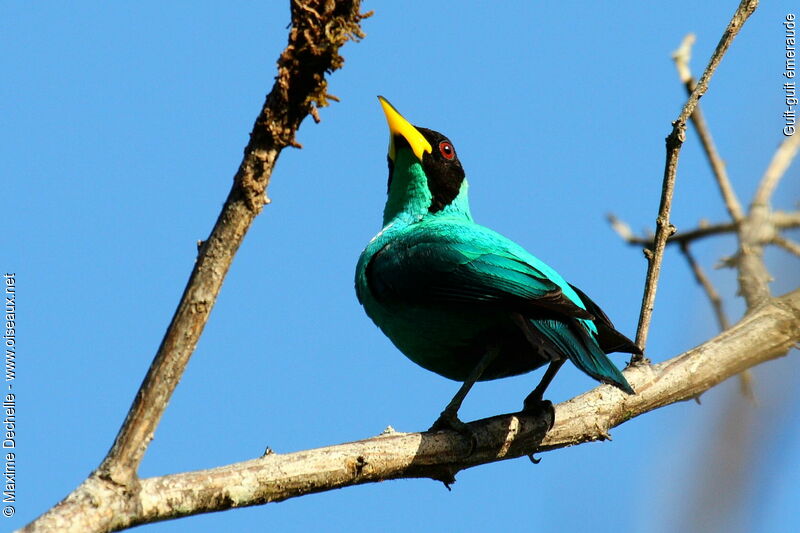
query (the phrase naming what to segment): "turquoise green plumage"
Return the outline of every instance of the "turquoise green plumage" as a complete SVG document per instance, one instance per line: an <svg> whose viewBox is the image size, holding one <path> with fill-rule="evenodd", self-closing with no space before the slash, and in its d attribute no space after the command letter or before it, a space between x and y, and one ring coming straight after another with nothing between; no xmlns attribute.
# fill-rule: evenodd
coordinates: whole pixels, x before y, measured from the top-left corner
<svg viewBox="0 0 800 533"><path fill-rule="evenodd" d="M525 373L550 362L550 369L541 383L526 400L526 408L536 404L556 371L567 358L588 375L633 394L625 377L605 354L614 351L640 352L636 346L616 330L596 304L547 265L509 239L473 221L468 204L468 183L450 140L435 131L412 126L385 100L380 98L391 130L388 197L384 211L383 228L369 243L358 261L355 281L358 298L373 321L408 358L423 367L455 381L490 380ZM451 404L449 415L454 421L458 406ZM481 363L487 368L475 371Z"/></svg>

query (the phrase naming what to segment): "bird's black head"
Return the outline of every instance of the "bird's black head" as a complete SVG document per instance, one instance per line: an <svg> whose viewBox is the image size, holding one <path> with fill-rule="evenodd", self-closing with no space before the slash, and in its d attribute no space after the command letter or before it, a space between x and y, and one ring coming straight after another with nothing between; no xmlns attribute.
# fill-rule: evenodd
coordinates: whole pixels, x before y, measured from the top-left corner
<svg viewBox="0 0 800 533"><path fill-rule="evenodd" d="M379 96L390 127L391 139L388 157L389 175L387 189L391 187L397 153L404 149L410 150L421 164L426 176L427 185L431 195L431 204L428 212L436 213L452 202L458 195L465 177L465 173L451 141L440 133L426 128L413 126L395 110L388 101Z"/></svg>
<svg viewBox="0 0 800 533"><path fill-rule="evenodd" d="M428 180L428 186L432 196L432 200L429 211L434 213L442 209L452 201L459 193L465 174L454 147L450 140L440 133L426 128L419 127L415 128L428 140L432 147L431 153L425 152L421 161Z"/></svg>

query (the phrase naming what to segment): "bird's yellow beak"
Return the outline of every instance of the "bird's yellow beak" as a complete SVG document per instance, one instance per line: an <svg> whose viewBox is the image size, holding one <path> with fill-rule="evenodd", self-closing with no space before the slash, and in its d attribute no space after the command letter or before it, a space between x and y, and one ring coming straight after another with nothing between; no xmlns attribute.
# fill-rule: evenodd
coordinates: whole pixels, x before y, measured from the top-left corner
<svg viewBox="0 0 800 533"><path fill-rule="evenodd" d="M409 122L382 96L377 96L380 102L386 117L390 132L389 157L393 162L395 159L395 144L394 139L396 135L402 136L409 144L416 157L421 161L425 152L432 153L432 147L422 134Z"/></svg>

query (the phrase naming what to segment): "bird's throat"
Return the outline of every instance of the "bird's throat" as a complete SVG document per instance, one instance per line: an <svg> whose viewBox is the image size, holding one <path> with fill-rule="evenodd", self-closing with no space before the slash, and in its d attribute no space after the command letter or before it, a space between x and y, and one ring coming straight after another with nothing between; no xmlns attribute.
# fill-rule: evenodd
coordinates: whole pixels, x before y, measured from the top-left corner
<svg viewBox="0 0 800 533"><path fill-rule="evenodd" d="M441 210L436 213L431 213L432 194L428 184L428 179L421 163L409 149L398 150L392 169L387 201L384 208L383 221L383 227L393 223L405 225L418 222L425 218L432 216L451 216L462 217L466 220L472 220L469 209L467 193L467 181L463 181L461 189L457 197Z"/></svg>
<svg viewBox="0 0 800 533"><path fill-rule="evenodd" d="M410 223L426 215L431 204L432 196L428 188L426 176L421 163L407 150L400 150L393 168L383 220L384 226L399 218Z"/></svg>

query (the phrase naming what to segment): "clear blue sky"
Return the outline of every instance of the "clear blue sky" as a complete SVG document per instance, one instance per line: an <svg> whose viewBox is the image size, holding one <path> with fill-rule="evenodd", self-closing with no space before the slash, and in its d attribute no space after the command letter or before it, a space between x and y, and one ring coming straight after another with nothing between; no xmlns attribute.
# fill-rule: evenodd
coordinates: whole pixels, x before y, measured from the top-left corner
<svg viewBox="0 0 800 533"><path fill-rule="evenodd" d="M256 221L237 256L203 336L141 466L143 477L206 468L259 456L267 445L280 453L365 438L391 425L402 432L427 429L458 385L418 368L401 355L365 316L353 293L353 271L359 252L379 227L385 192L387 129L375 95L384 94L411 122L442 131L453 140L470 180L475 219L518 241L592 296L626 334L634 335L645 269L641 251L623 245L603 220L610 210L639 230L653 226L663 170L664 138L686 97L669 56L687 32L697 33L693 69L699 75L736 6L736 1L590 4L372 2L366 40L345 46L346 68L330 77L330 92L343 101L321 111L323 123L304 122L298 137L305 149L284 151L273 175L270 204ZM195 242L208 236L236 169L249 132L275 74L274 62L285 45L289 10L285 0L228 4L5 2L0 6L0 169L3 187L3 234L0 269L16 272L18 287L18 504L15 518L0 520L0 530L19 527L60 500L96 467L114 438L177 303L196 255ZM613 430L614 441L549 452L536 467L523 458L461 472L451 493L432 480L405 480L351 488L275 504L147 526L147 531L503 531L701 531L703 497L721 506L732 483L705 485L740 466L747 482L728 524L732 532L800 531L797 515L800 434L797 421L798 354L756 370L759 406L740 405L735 380L706 394L702 402L670 406ZM734 43L701 103L736 187L746 202L781 139L783 19L793 2L764 2ZM653 360L662 361L713 336L717 328L708 305L675 250L668 252L648 349ZM692 131L680 159L673 220L680 229L727 216ZM536 373L476 386L461 410L465 421L517 409L541 375ZM710 271L713 264L733 251L733 238L698 243L696 253L715 279L734 318L742 311L732 270ZM548 393L559 402L593 387L595 383L567 364ZM778 251L768 255L778 294L797 286L797 264ZM748 422L744 456L730 458L732 443L719 429L729 415ZM789 209L798 200L798 166L793 167L775 197L776 206Z"/></svg>

